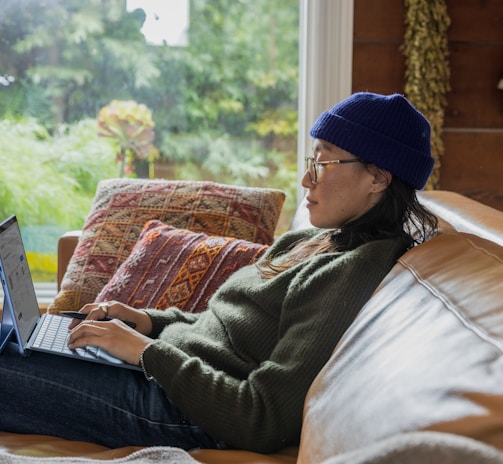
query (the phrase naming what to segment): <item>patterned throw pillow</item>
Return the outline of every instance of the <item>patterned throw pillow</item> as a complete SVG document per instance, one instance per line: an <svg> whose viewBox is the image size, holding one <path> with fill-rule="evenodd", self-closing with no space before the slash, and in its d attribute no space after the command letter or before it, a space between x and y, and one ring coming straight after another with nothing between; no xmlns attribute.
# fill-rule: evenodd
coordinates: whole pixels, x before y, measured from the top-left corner
<svg viewBox="0 0 503 464"><path fill-rule="evenodd" d="M264 253L268 246L234 238L209 235L172 227L156 220L147 223L130 255L98 295L96 302L116 300L138 308L152 308L165 309L171 306L175 306L188 312L199 312L205 310L209 299L215 291L234 271L255 261Z"/></svg>
<svg viewBox="0 0 503 464"><path fill-rule="evenodd" d="M93 302L98 294L129 255L147 221L155 219L178 228L199 231L218 236L234 237L262 244L270 244L274 238L274 233L285 198L284 192L274 189L231 186L203 181L182 181L131 179L110 179L99 183L90 213L85 222L80 239L61 282L61 289L48 309L48 313L64 310L77 310L87 303Z"/></svg>

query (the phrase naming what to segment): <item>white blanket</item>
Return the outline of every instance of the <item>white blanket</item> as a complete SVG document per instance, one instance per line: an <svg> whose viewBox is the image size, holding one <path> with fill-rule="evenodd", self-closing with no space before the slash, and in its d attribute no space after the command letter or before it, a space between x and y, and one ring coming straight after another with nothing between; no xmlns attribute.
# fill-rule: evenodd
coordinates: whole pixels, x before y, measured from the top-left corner
<svg viewBox="0 0 503 464"><path fill-rule="evenodd" d="M197 464L197 461L192 458L188 453L180 449L169 447L150 447L135 452L126 457L109 460L99 460L77 457L48 457L44 458L38 457L31 457L2 453L0 451L0 463L3 464L97 464L111 463L118 464L167 464Z"/></svg>
<svg viewBox="0 0 503 464"><path fill-rule="evenodd" d="M461 436L450 434L434 432L412 432L395 436L367 446L367 447L327 459L321 464L446 464L503 464L503 452L495 448L478 441Z"/></svg>
<svg viewBox="0 0 503 464"><path fill-rule="evenodd" d="M497 449L475 440L455 435L433 432L412 432L392 437L351 452L332 457L318 464L472 464L503 464L503 452ZM195 464L199 463L183 450L169 447L149 447L133 453L127 457L109 460L98 460L76 457L58 457L50 458L30 457L8 454L0 452L0 464L102 464L106 463L123 464Z"/></svg>

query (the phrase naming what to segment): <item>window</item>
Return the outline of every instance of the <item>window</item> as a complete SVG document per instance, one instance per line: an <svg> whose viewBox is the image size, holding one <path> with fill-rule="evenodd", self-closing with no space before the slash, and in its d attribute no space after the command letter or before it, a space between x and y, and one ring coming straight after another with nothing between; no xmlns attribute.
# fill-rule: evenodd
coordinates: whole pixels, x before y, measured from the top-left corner
<svg viewBox="0 0 503 464"><path fill-rule="evenodd" d="M297 144L299 53L299 0L258 0L251 2L232 0L166 0L160 1L108 0L39 0L3 1L0 19L0 41L3 49L0 64L0 216L18 215L35 280L55 280L57 239L63 231L82 227L99 179L123 175L116 160L120 151L112 138L97 136L97 120L100 110L115 100L121 102L132 101L147 107L155 124L152 154L159 153L157 159L134 161L134 175L184 179L204 179L244 185L273 186L287 191L288 198L281 228L285 229L296 206L297 186Z"/></svg>

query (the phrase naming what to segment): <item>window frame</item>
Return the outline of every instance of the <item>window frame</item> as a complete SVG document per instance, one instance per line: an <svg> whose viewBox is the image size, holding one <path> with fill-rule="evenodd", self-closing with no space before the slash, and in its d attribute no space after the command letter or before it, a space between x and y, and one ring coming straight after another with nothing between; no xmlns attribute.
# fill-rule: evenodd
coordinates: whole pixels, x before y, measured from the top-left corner
<svg viewBox="0 0 503 464"><path fill-rule="evenodd" d="M352 88L353 23L354 13L354 0L300 0L299 55L298 135L298 182L297 205L301 202L304 196L304 190L300 184L304 171L304 157L311 152L311 140L309 134L309 129L321 113L351 94Z"/></svg>

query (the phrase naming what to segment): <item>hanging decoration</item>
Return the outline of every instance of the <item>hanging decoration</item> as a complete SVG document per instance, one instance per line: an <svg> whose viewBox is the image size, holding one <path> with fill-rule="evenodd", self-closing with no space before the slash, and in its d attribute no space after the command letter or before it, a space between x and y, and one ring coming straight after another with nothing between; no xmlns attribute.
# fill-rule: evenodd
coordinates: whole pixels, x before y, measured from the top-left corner
<svg viewBox="0 0 503 464"><path fill-rule="evenodd" d="M441 159L444 152L442 136L445 109L447 105L446 95L450 88L449 80L450 76L447 31L450 23L445 0L405 0L405 24L406 30L404 39L403 50L406 66L404 91L406 96L425 116L431 123L431 143L432 155L436 161L434 170L425 188L430 190L439 188Z"/></svg>

